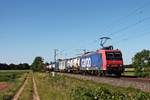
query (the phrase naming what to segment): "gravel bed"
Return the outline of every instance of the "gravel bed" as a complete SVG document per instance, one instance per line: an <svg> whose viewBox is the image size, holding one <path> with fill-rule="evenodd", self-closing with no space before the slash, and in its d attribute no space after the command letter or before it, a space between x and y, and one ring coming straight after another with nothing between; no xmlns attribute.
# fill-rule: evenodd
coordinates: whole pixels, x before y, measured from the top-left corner
<svg viewBox="0 0 150 100"><path fill-rule="evenodd" d="M103 77L89 76L81 75L77 74L73 74L59 73L59 74L68 76L70 77L74 77L80 79L87 80L91 80L98 83L102 83L109 84L113 86L120 87L131 87L137 89L139 89L145 92L150 92L150 82L148 81L142 82L144 81L138 81L140 80L136 81L135 80L134 78L133 81L130 77L129 81L126 77L126 79L120 78Z"/></svg>

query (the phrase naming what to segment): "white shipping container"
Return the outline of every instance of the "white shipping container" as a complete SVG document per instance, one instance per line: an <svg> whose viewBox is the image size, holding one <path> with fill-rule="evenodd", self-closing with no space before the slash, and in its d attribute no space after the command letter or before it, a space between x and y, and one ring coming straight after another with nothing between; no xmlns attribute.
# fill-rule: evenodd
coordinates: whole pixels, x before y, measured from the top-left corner
<svg viewBox="0 0 150 100"><path fill-rule="evenodd" d="M59 63L59 70L65 70L66 64L65 60L61 61Z"/></svg>
<svg viewBox="0 0 150 100"><path fill-rule="evenodd" d="M80 65L80 58L74 58L73 60L73 64L74 68L78 68Z"/></svg>
<svg viewBox="0 0 150 100"><path fill-rule="evenodd" d="M72 65L71 60L72 59L68 59L67 62L67 68L71 68L72 67L71 63Z"/></svg>

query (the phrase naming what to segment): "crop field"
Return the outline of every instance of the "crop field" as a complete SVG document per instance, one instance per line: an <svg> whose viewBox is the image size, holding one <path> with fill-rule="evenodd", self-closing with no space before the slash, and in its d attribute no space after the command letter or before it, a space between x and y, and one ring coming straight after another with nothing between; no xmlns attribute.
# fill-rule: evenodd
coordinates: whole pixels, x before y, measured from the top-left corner
<svg viewBox="0 0 150 100"><path fill-rule="evenodd" d="M150 93L146 93L136 89L130 88L132 87L126 88L114 87L110 85L96 83L91 81L87 81L79 79L69 77L61 75L57 75L54 77L51 76L51 75L44 73L34 73L35 78L40 99L43 100L134 100L145 100L145 99L149 100L150 98Z"/></svg>
<svg viewBox="0 0 150 100"><path fill-rule="evenodd" d="M1 70L0 73L0 100L7 99L9 99L13 97L17 90L18 90L25 79L28 71L13 70Z"/></svg>

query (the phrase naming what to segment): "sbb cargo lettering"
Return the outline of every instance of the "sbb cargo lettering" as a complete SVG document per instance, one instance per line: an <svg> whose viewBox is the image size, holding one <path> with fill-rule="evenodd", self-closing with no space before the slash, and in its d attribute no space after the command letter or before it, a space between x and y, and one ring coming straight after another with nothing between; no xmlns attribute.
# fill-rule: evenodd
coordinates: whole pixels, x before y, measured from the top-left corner
<svg viewBox="0 0 150 100"><path fill-rule="evenodd" d="M84 67L90 67L91 65L91 58L89 57L90 58L85 58L81 60L81 66Z"/></svg>

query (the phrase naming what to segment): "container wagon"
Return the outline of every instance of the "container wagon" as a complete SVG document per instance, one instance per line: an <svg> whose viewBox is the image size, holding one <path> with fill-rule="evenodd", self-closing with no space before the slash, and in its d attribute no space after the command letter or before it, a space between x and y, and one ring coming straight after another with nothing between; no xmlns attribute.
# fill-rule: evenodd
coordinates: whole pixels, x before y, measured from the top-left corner
<svg viewBox="0 0 150 100"><path fill-rule="evenodd" d="M65 72L67 64L66 60L67 61L65 58L64 60L62 60L58 62L59 64L59 71L61 72Z"/></svg>

